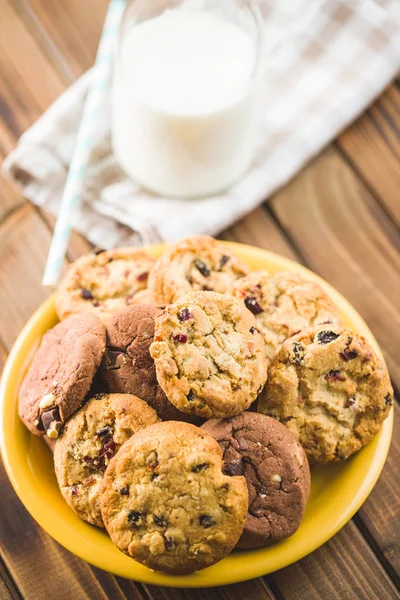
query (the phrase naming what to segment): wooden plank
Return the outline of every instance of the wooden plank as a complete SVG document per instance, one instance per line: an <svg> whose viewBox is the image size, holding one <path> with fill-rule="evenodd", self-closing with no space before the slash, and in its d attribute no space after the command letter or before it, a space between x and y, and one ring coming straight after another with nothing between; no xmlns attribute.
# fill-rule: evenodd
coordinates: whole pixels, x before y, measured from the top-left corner
<svg viewBox="0 0 400 600"><path fill-rule="evenodd" d="M366 545L364 540L354 523L350 522L344 529L327 543L312 554L293 565L274 573L273 578L279 588L280 593L285 600L298 600L298 598L307 598L307 600L326 600L339 598L349 600L379 600L400 598L400 595L378 561L371 549Z"/></svg>
<svg viewBox="0 0 400 600"><path fill-rule="evenodd" d="M195 589L173 589L151 586L143 586L151 599L155 600L202 600L206 598L209 600L232 600L271 600L275 597L262 578L219 588Z"/></svg>
<svg viewBox="0 0 400 600"><path fill-rule="evenodd" d="M272 198L270 205L281 225L300 250L309 266L335 286L359 311L374 332L385 354L394 382L400 386L400 365L397 359L400 353L400 338L392 333L400 326L399 288L400 259L398 234L390 220L358 178L335 150L331 148L327 150L289 184Z"/></svg>
<svg viewBox="0 0 400 600"><path fill-rule="evenodd" d="M399 200L400 180L400 89L393 83L369 110L349 128L340 135L337 141L338 146L363 180L373 192L393 220L400 226L400 204Z"/></svg>

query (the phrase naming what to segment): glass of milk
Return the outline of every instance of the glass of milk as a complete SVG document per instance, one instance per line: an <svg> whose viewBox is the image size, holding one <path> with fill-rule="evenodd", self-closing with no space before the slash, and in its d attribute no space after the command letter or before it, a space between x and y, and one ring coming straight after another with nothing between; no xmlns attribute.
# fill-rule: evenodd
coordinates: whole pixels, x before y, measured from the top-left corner
<svg viewBox="0 0 400 600"><path fill-rule="evenodd" d="M246 172L253 158L259 121L260 85L262 70L262 21L257 8L250 0L163 0L135 0L128 4L121 24L112 87L112 145L117 162L134 181L154 193L168 197L193 198L216 194L230 186Z"/></svg>

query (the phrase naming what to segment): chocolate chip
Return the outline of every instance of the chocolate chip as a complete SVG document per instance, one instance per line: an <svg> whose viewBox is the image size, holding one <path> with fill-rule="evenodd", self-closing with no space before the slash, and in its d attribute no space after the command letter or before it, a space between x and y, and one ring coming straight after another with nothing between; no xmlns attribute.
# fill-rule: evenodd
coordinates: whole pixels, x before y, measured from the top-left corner
<svg viewBox="0 0 400 600"><path fill-rule="evenodd" d="M209 463L205 462L193 466L191 469L191 471L195 473L199 473L200 471L205 470L209 467Z"/></svg>
<svg viewBox="0 0 400 600"><path fill-rule="evenodd" d="M210 526L216 525L216 522L211 516L207 515L201 515L199 518L199 522L202 527L207 528L212 527Z"/></svg>
<svg viewBox="0 0 400 600"><path fill-rule="evenodd" d="M58 406L54 408L50 409L42 413L41 417L41 421L45 430L47 431L50 427L53 422L56 422L61 425L62 423L60 416L59 410Z"/></svg>
<svg viewBox="0 0 400 600"><path fill-rule="evenodd" d="M81 292L81 297L86 300L90 300L94 298L92 294L89 290L86 289L82 289Z"/></svg>
<svg viewBox="0 0 400 600"><path fill-rule="evenodd" d="M220 260L220 271L230 259L231 258L227 255L223 255Z"/></svg>
<svg viewBox="0 0 400 600"><path fill-rule="evenodd" d="M194 265L197 269L204 277L208 277L210 275L210 271L207 266L204 262L198 259L195 259L193 263Z"/></svg>
<svg viewBox="0 0 400 600"><path fill-rule="evenodd" d="M241 458L229 462L225 462L222 470L225 475L234 476L239 476L243 475L244 472L243 467L243 463Z"/></svg>
<svg viewBox="0 0 400 600"><path fill-rule="evenodd" d="M129 486L124 486L126 487L121 488L119 491L120 494L124 496L130 495L129 494Z"/></svg>
<svg viewBox="0 0 400 600"><path fill-rule="evenodd" d="M247 309L251 311L254 315L260 314L260 313L264 312L262 308L258 302L257 301L256 297L252 296L249 296L245 298L244 302Z"/></svg>
<svg viewBox="0 0 400 600"><path fill-rule="evenodd" d="M175 343L186 343L188 339L187 335L185 334L177 334L173 336L173 339Z"/></svg>
<svg viewBox="0 0 400 600"><path fill-rule="evenodd" d="M390 393L389 393L385 396L384 401L385 399L385 405L392 405L393 401Z"/></svg>
<svg viewBox="0 0 400 600"><path fill-rule="evenodd" d="M156 451L151 451L148 455L146 459L146 465L151 469L155 469L158 465L159 464L158 459L158 455Z"/></svg>
<svg viewBox="0 0 400 600"><path fill-rule="evenodd" d="M182 322L189 320L190 320L193 316L188 308L183 308L178 315L178 319Z"/></svg>
<svg viewBox="0 0 400 600"><path fill-rule="evenodd" d="M193 390L191 389L187 395L186 397L189 402L193 401L195 398L195 394Z"/></svg>
<svg viewBox="0 0 400 600"><path fill-rule="evenodd" d="M128 514L128 517L127 517L129 525L131 525L131 526L140 524L142 513L140 512L135 511L131 510Z"/></svg>
<svg viewBox="0 0 400 600"><path fill-rule="evenodd" d="M331 331L322 331L317 334L317 339L318 343L323 344L328 344L335 340L339 337L339 334L337 334Z"/></svg>
<svg viewBox="0 0 400 600"><path fill-rule="evenodd" d="M346 361L352 360L358 356L358 351L355 349L347 349L340 353L342 358Z"/></svg>
<svg viewBox="0 0 400 600"><path fill-rule="evenodd" d="M332 381L346 381L346 377L341 375L339 370L331 370L324 376L325 380Z"/></svg>
<svg viewBox="0 0 400 600"><path fill-rule="evenodd" d="M155 515L153 515L153 520L156 525L160 527L164 528L168 527L168 521L166 517L162 515L161 516Z"/></svg>
<svg viewBox="0 0 400 600"><path fill-rule="evenodd" d="M293 358L294 359L290 358L290 362L295 364L296 365L301 365L304 359L305 354L305 350L304 346L300 343L298 342L294 342L292 346L293 356L294 354Z"/></svg>
<svg viewBox="0 0 400 600"><path fill-rule="evenodd" d="M142 272L136 276L137 281L138 281L142 282L147 281L149 274L148 272Z"/></svg>

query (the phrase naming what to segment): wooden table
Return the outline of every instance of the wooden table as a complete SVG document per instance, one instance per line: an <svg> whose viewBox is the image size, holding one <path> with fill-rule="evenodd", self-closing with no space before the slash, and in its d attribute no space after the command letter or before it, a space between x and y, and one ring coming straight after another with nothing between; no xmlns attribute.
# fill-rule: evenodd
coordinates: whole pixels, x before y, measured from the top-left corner
<svg viewBox="0 0 400 600"><path fill-rule="evenodd" d="M362 117L327 148L288 185L242 221L224 233L223 237L269 249L306 265L326 279L349 299L367 321L384 351L395 387L400 387L400 237L400 90L394 83ZM328 543L296 564L266 577L227 587L208 590L175 590L142 585L118 578L92 567L63 549L33 521L13 491L2 466L0 470L0 599L25 598L31 600L132 599L177 600L192 598L213 600L232 599L370 599L398 598L400 562L400 483L399 479L400 437L395 433L387 463L373 492L354 518ZM9 152L22 132L92 63L104 17L106 0L0 0L0 158ZM25 321L48 294L40 283L54 223L53 218L26 202L18 191L2 179L0 183L0 367ZM68 261L72 260L90 248L85 240L75 233L69 246ZM398 422L400 408L396 404L395 411Z"/></svg>

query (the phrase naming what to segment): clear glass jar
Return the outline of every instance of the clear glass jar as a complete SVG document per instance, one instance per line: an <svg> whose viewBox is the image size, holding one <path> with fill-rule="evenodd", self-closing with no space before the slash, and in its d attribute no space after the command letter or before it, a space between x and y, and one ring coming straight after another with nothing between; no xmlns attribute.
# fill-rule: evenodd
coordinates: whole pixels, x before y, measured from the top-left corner
<svg viewBox="0 0 400 600"><path fill-rule="evenodd" d="M221 192L235 182L248 168L253 158L259 115L260 83L262 71L263 29L261 17L256 6L251 1L233 0L187 0L171 2L156 0L135 0L127 5L121 24L112 85L112 145L117 162L136 183L162 196L186 198L196 198Z"/></svg>

